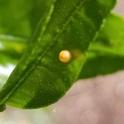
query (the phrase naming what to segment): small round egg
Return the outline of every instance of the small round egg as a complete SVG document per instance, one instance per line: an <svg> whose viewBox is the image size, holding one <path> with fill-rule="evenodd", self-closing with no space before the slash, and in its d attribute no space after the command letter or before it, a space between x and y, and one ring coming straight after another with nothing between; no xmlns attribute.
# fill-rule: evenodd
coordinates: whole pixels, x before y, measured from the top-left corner
<svg viewBox="0 0 124 124"><path fill-rule="evenodd" d="M59 54L59 60L63 63L67 63L71 60L72 56L70 51L68 50L62 50Z"/></svg>

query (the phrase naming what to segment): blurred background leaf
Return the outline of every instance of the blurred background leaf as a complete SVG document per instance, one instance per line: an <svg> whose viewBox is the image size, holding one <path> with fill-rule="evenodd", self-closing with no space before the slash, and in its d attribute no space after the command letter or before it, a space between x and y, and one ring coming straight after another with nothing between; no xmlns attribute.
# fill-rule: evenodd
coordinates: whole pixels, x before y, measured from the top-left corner
<svg viewBox="0 0 124 124"><path fill-rule="evenodd" d="M94 42L91 43L88 53L88 59L83 68L80 75L80 78L87 78L96 76L101 75L112 73L117 72L115 71L123 70L124 68L124 18L122 17L117 16L117 15L112 14L110 15L109 15L104 24L100 32Z"/></svg>
<svg viewBox="0 0 124 124"><path fill-rule="evenodd" d="M19 59L22 54L26 48L27 46L27 44L26 39L18 38L20 37L15 37L7 35L0 35L0 53L1 55L5 55L7 58L7 56L12 58L15 59ZM0 60L1 62L2 60L3 59Z"/></svg>
<svg viewBox="0 0 124 124"><path fill-rule="evenodd" d="M12 35L21 36L25 37L30 36L31 32L31 27L29 19L30 18L29 15L32 8L31 4L31 0L18 0L20 1L16 0L0 0L0 34L7 34Z"/></svg>

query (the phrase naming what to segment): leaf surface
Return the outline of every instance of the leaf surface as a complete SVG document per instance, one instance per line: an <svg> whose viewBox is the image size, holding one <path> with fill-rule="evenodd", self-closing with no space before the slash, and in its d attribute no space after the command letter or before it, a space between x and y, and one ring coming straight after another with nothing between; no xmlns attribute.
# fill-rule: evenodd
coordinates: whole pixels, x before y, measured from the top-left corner
<svg viewBox="0 0 124 124"><path fill-rule="evenodd" d="M77 80L78 77L86 58L84 53L86 52L90 42L93 40L102 23L103 19L107 16L109 12L112 8L115 3L115 0L93 0L95 1L89 0L53 0L51 4L47 7L47 13L44 17L42 22L39 26L39 28L35 36L32 40L32 44L27 51L18 64L0 93L0 104L2 105L6 103L10 105L22 108L36 108L46 106L55 102L66 93L67 90L72 86L73 82ZM61 62L58 58L60 51L64 50L65 49L70 51L72 55L72 59L66 64Z"/></svg>

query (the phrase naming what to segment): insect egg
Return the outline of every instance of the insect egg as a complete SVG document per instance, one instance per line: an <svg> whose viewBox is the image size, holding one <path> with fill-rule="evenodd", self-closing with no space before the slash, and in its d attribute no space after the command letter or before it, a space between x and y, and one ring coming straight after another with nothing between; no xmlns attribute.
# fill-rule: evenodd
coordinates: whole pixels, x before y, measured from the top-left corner
<svg viewBox="0 0 124 124"><path fill-rule="evenodd" d="M59 60L64 63L68 63L71 59L72 55L71 57L71 52L67 50L62 50L59 54Z"/></svg>

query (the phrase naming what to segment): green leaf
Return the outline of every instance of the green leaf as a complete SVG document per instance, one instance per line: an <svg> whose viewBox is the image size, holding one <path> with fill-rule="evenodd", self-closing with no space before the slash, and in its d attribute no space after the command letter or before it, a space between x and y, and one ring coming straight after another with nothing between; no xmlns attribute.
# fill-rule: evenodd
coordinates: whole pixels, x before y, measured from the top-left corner
<svg viewBox="0 0 124 124"><path fill-rule="evenodd" d="M99 29L101 25L103 20L109 12L113 6L115 2L115 0L73 0L52 0L52 3L48 6L47 11L44 15L42 23L40 23L39 28L35 36L32 41L37 41L32 43L32 44L27 51L18 64L0 93L0 103L2 107L5 103L14 106L22 108L37 108L41 107L46 106L55 102L63 96L66 92L72 85L74 81L76 81L78 77L82 67L86 59L85 54L90 43L96 35L96 33ZM66 49L70 51L72 55L72 59L67 63L62 63L58 58L60 51Z"/></svg>
<svg viewBox="0 0 124 124"><path fill-rule="evenodd" d="M27 39L16 37L9 35L0 35L0 55L14 59L19 59L22 54L22 52L23 54L27 46ZM2 60L3 60L5 59L1 59L0 62L0 64ZM6 62L8 62L7 60Z"/></svg>
<svg viewBox="0 0 124 124"><path fill-rule="evenodd" d="M92 43L89 49L88 57L87 61L82 69L80 76L80 78L87 78L96 76L101 75L117 72L117 71L122 70L124 69L124 32L124 18L116 15L110 14L112 15L109 15L105 22L104 26L103 27L99 33L95 41L93 42Z"/></svg>
<svg viewBox="0 0 124 124"><path fill-rule="evenodd" d="M27 47L27 43L26 39L21 38L8 35L0 35L0 66L6 66L12 64L14 65L17 64L17 63L26 49Z"/></svg>
<svg viewBox="0 0 124 124"><path fill-rule="evenodd" d="M94 50L107 51L110 53L117 54L123 56L124 56L124 32L123 34L124 28L124 18L113 14L111 14L106 20L104 26L101 30L96 40L96 41L93 42L90 48L90 50Z"/></svg>
<svg viewBox="0 0 124 124"><path fill-rule="evenodd" d="M18 36L29 37L31 35L31 31L30 16L29 16L32 9L32 0L0 0L0 34L6 34Z"/></svg>

